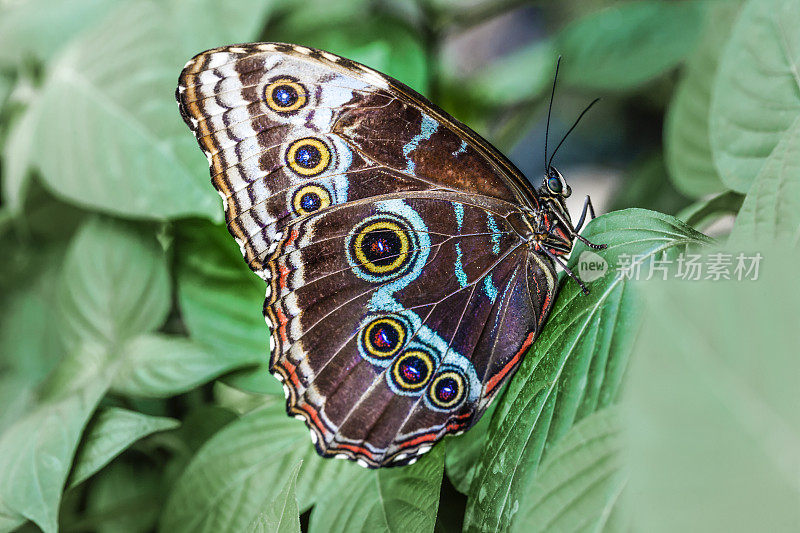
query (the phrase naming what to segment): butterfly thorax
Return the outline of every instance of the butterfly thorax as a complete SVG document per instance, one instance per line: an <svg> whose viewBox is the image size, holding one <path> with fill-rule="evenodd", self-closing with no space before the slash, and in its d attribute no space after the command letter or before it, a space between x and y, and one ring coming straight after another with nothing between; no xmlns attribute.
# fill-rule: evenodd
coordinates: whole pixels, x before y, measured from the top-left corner
<svg viewBox="0 0 800 533"><path fill-rule="evenodd" d="M555 255L567 255L572 251L574 229L571 223L568 212L557 203L545 200L542 207L533 213L533 242L536 248L543 247Z"/></svg>

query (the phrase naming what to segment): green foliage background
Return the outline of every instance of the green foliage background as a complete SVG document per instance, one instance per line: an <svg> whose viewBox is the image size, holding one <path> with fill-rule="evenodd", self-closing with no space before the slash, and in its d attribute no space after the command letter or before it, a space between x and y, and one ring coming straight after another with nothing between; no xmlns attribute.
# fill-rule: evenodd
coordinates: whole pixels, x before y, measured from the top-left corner
<svg viewBox="0 0 800 533"><path fill-rule="evenodd" d="M797 402L800 295L797 275L800 217L800 4L791 0L619 1L413 0L243 0L223 3L213 0L24 0L0 4L0 184L0 531L405 531L794 531L800 528L800 412ZM624 178L613 199L613 211L594 220L583 234L609 246L603 257L614 266L622 254L637 255L642 264L690 250L762 253L764 257L758 282L633 282L612 273L592 283L589 297L565 280L545 330L491 412L463 437L447 439L412 467L374 471L316 456L303 423L285 416L282 392L266 369L269 339L260 313L264 285L249 272L223 226L221 205L209 182L205 159L178 116L173 97L177 76L187 58L211 46L258 40L285 41L325 48L387 72L426 94L508 152L541 126L556 55L565 56L555 122L565 124L592 95L606 99L572 140L574 157L617 167ZM523 43L467 74L447 59L447 39L488 20L528 8L541 20L541 37ZM732 231L715 242L700 231L738 211ZM516 158L539 169L537 155Z"/></svg>

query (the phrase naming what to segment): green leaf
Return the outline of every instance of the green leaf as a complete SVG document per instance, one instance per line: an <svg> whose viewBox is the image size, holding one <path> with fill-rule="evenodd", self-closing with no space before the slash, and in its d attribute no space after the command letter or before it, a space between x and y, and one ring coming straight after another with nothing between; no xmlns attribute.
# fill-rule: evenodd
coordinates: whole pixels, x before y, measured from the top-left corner
<svg viewBox="0 0 800 533"><path fill-rule="evenodd" d="M81 444L75 457L73 469L71 473L68 486L73 487L84 481L102 468L123 451L136 441L150 434L175 428L180 425L179 421L170 418L156 417L146 415L136 412L114 407L109 407L101 409L95 414L87 427Z"/></svg>
<svg viewBox="0 0 800 533"><path fill-rule="evenodd" d="M712 96L710 134L716 167L723 181L729 188L746 193L768 158L800 114L800 38L796 30L800 23L800 6L794 0L749 0L742 9L721 58Z"/></svg>
<svg viewBox="0 0 800 533"><path fill-rule="evenodd" d="M747 195L736 219L731 236L732 241L751 241L773 241L796 247L800 241L800 115L786 132L778 144L769 156Z"/></svg>
<svg viewBox="0 0 800 533"><path fill-rule="evenodd" d="M230 3L222 3L215 0L172 0L168 2L159 2L158 7L164 9L171 28L181 40L171 45L178 47L178 52L188 56L182 59L179 70L189 57L201 51L226 44L250 42L256 38L273 10L273 5L281 0L246 0ZM173 81L177 83L177 76L179 72L175 72ZM175 86L170 93L174 94Z"/></svg>
<svg viewBox="0 0 800 533"><path fill-rule="evenodd" d="M46 532L56 531L58 510L61 494L83 429L96 405L108 386L109 377L101 373L92 375L83 386L52 400L42 403L5 431L0 437L0 512L16 520L23 518L31 520Z"/></svg>
<svg viewBox="0 0 800 533"><path fill-rule="evenodd" d="M30 183L26 185L21 198L23 202L18 212L14 213L14 224L23 245L37 247L44 243L52 243L57 247L67 243L76 232L87 217L87 212L70 204L58 200L51 194L35 179L31 179Z"/></svg>
<svg viewBox="0 0 800 533"><path fill-rule="evenodd" d="M696 2L666 2L646 0L624 3L586 16L572 23L556 36L555 47L564 57L561 76L567 84L595 90L618 90L636 87L676 66L693 48L702 28L703 5Z"/></svg>
<svg viewBox="0 0 800 533"><path fill-rule="evenodd" d="M719 56L730 35L732 26L741 4L735 1L713 2L705 15L706 21L699 45L687 61L683 78L675 91L667 113L664 132L666 160L674 185L685 194L692 197L699 197L726 189L715 169L709 134L709 123L713 82L718 68Z"/></svg>
<svg viewBox="0 0 800 533"><path fill-rule="evenodd" d="M643 157L631 164L625 173L625 180L615 191L609 211L633 207L643 208L670 214L674 213L690 201L676 190L669 179L662 153L659 151Z"/></svg>
<svg viewBox="0 0 800 533"><path fill-rule="evenodd" d="M269 332L264 321L262 309L266 287L263 281L248 269L235 242L225 228L207 223L194 222L179 225L177 244L177 266L176 270L178 298L182 316L193 339L208 347L211 352L227 359L263 363L256 369L225 380L235 386L254 392L283 396L279 382L269 374L267 367L269 359Z"/></svg>
<svg viewBox="0 0 800 533"><path fill-rule="evenodd" d="M296 489L301 511L309 508L327 488L329 482L339 478L345 471L361 468L356 465L319 457L314 450L304 423L287 416L283 402L275 401L267 407L247 414L227 426L204 444L194 457L173 488L161 518L160 530L179 533L183 531L240 531L246 528L265 500L273 500L279 493L293 466L302 459L303 465L298 478Z"/></svg>
<svg viewBox="0 0 800 533"><path fill-rule="evenodd" d="M16 515L12 512L2 508L2 502L0 502L0 531L6 532L15 531L26 522L25 518L19 515Z"/></svg>
<svg viewBox="0 0 800 533"><path fill-rule="evenodd" d="M303 461L299 461L294 468L285 483L282 489L274 499L268 503L266 507L253 521L248 528L248 533L292 533L301 531L299 516L299 509L296 494L296 481Z"/></svg>
<svg viewBox="0 0 800 533"><path fill-rule="evenodd" d="M32 56L41 61L46 60L63 48L64 44L84 29L95 25L113 9L119 2L115 0L74 0L67 2L56 0L22 0L11 2L4 2L0 8L0 66L16 67L21 59Z"/></svg>
<svg viewBox="0 0 800 533"><path fill-rule="evenodd" d="M221 380L217 380L213 386L213 396L215 404L239 415L245 414L269 404L278 399L273 395L267 395L259 393L249 392L227 384Z"/></svg>
<svg viewBox="0 0 800 533"><path fill-rule="evenodd" d="M0 405L3 405L3 409L0 413L0 434L31 409L35 402L35 391L30 379L5 371L0 376Z"/></svg>
<svg viewBox="0 0 800 533"><path fill-rule="evenodd" d="M570 531L629 531L621 522L620 497L627 482L627 475L622 471L624 464L622 429L616 408L607 408L590 415L579 422L554 446L532 485L529 498L521 499L519 513L513 524L512 531L527 532Z"/></svg>
<svg viewBox="0 0 800 533"><path fill-rule="evenodd" d="M225 426L238 418L235 413L225 408L212 404L202 404L186 414L182 420L181 426L175 432L179 438L183 441L192 453L196 451L210 438Z"/></svg>
<svg viewBox="0 0 800 533"><path fill-rule="evenodd" d="M26 261L21 267L24 273L22 279L7 272L4 279L11 282L3 295L0 310L0 390L0 432L30 408L35 400L35 389L65 355L65 349L59 336L53 333L57 324L53 294L58 276L58 267L63 259L63 251L60 246L53 249L46 247L32 254L22 254ZM36 272L36 263L45 267L41 272Z"/></svg>
<svg viewBox="0 0 800 533"><path fill-rule="evenodd" d="M691 226L700 229L707 224L709 220L718 215L727 213L732 214L736 214L739 210L745 197L734 191L728 191L703 200L698 201L680 211L676 216Z"/></svg>
<svg viewBox="0 0 800 533"><path fill-rule="evenodd" d="M8 98L12 91L14 87L14 79L1 73L0 74L0 113L4 112L4 108ZM0 131L0 136L4 133L1 129Z"/></svg>
<svg viewBox="0 0 800 533"><path fill-rule="evenodd" d="M509 385L498 406L490 428L488 442L471 485L464 530L501 530L514 519L520 502L529 491L528 482L536 472L548 447L562 438L577 421L616 402L638 326L642 305L641 298L617 268L631 262L645 276L651 259L664 253L670 259L691 245L709 242L707 238L670 216L638 209L630 209L601 216L590 223L584 234L591 242L608 244L608 248L600 253L609 266L605 275L588 283L590 294L584 296L574 281L564 276L559 295L546 326ZM579 244L571 255L569 264L574 271L585 246Z"/></svg>
<svg viewBox="0 0 800 533"><path fill-rule="evenodd" d="M270 373L268 360L263 360L256 366L234 371L221 377L221 380L230 386L245 392L255 394L273 396L283 396L280 382Z"/></svg>
<svg viewBox="0 0 800 533"><path fill-rule="evenodd" d="M2 171L3 178L1 182L3 201L13 213L20 213L27 189L35 146L34 141L35 130L39 119L38 105L35 101L12 126L3 148Z"/></svg>
<svg viewBox="0 0 800 533"><path fill-rule="evenodd" d="M800 334L796 319L800 314L800 286L795 282L798 260L798 253L775 253L761 246L763 256L758 281L702 281L646 284L647 308L635 358L631 366L625 401L629 412L630 488L626 503L634 515L634 530L646 530L654 533L680 531L795 531L800 521L800 412L797 408L797 378L800 374L800 360L797 356Z"/></svg>
<svg viewBox="0 0 800 533"><path fill-rule="evenodd" d="M28 518L47 531L54 531L61 492L83 429L97 403L109 385L115 369L115 360L108 351L128 336L154 327L162 322L169 306L169 284L163 253L154 239L147 239L132 227L115 221L96 218L86 222L74 238L61 268L61 278L56 290L61 327L69 341L71 349L43 386L39 405L5 432L0 439L0 507L12 519Z"/></svg>
<svg viewBox="0 0 800 533"><path fill-rule="evenodd" d="M61 492L83 429L97 403L109 385L116 364L108 351L129 336L156 326L163 321L170 304L168 277L163 253L154 239L147 239L133 227L111 220L96 218L86 222L74 238L61 266L61 276L56 288L59 323L71 349L43 386L39 405L5 432L0 439L0 509L13 519L28 518L47 531L54 531Z"/></svg>
<svg viewBox="0 0 800 533"><path fill-rule="evenodd" d="M95 476L88 488L86 499L86 509L79 516L79 521L76 525L65 521L62 530L90 530L99 533L149 533L153 531L163 504L164 484L163 473L151 463L143 461L131 462L118 460L113 462Z"/></svg>
<svg viewBox="0 0 800 533"><path fill-rule="evenodd" d="M113 348L124 340L162 325L170 306L170 287L165 257L156 240L131 225L107 218L92 218L83 225L73 240L63 265L61 283L58 289L58 309L63 336L72 345L88 342L93 342Z"/></svg>
<svg viewBox="0 0 800 533"><path fill-rule="evenodd" d="M281 14L283 18L281 27L290 29L296 34L308 35L323 27L341 27L341 25L352 24L354 20L358 21L359 17L367 18L367 14L371 16L369 0L310 0L304 5L306 9L298 9L295 0L276 0L276 8L284 10ZM308 16L308 12L314 12L314 17ZM277 32L282 28L275 28Z"/></svg>
<svg viewBox="0 0 800 533"><path fill-rule="evenodd" d="M30 0L20 3L20 9L9 9L13 16L0 16L0 44L6 35L16 35L16 29L45 24L47 30L29 32L38 44L60 34L59 23L103 21L65 47L62 36L55 41L62 52L49 70L41 95L29 109L29 115L9 138L6 153L14 158L4 163L9 181L3 185L5 196L17 210L25 185L30 156L38 145L49 147L37 156L35 164L41 169L45 183L55 192L73 202L93 208L129 216L159 218L191 214L221 219L223 214L212 188L207 184L208 166L176 110L173 96L178 73L188 58L204 49L228 42L246 42L252 40L261 28L271 3L258 0L247 0L224 6L213 0L176 0L169 2L111 2L107 0L81 0L64 11L62 3L49 0ZM18 43L6 47L18 61ZM18 27L12 32L2 32L5 22Z"/></svg>
<svg viewBox="0 0 800 533"><path fill-rule="evenodd" d="M158 509L164 508L168 494L167 489L171 490L199 449L225 427L238 419L237 414L226 408L216 406L214 403L201 403L191 410L182 418L181 425L178 429L163 434L155 435L148 441L148 447L165 448L172 452L162 474L162 482L166 487Z"/></svg>
<svg viewBox="0 0 800 533"><path fill-rule="evenodd" d="M557 54L551 41L541 41L525 47L488 65L465 80L466 87L478 101L488 102L494 105L510 105L534 99L551 85Z"/></svg>
<svg viewBox="0 0 800 533"><path fill-rule="evenodd" d="M486 444L489 426L498 402L493 402L476 425L467 431L464 435L450 437L446 440L445 457L445 465L448 478L457 490L463 494L467 494L482 452Z"/></svg>
<svg viewBox="0 0 800 533"><path fill-rule="evenodd" d="M444 466L444 446L436 446L432 451L425 455L414 465L400 468L355 471L328 490L312 511L309 526L309 532L352 532L399 531L432 532L435 524Z"/></svg>
<svg viewBox="0 0 800 533"><path fill-rule="evenodd" d="M252 364L252 360L237 358L231 353L214 353L190 339L159 334L145 334L130 340L122 349L121 365L114 379L113 387L115 391L132 396L158 397L167 397L188 391L201 384L232 369Z"/></svg>
<svg viewBox="0 0 800 533"><path fill-rule="evenodd" d="M70 201L96 209L133 217L163 218L192 215L221 219L219 200L208 182L207 162L177 112L173 97L177 76L187 59L207 46L233 41L248 41L259 26L268 3L252 0L236 3L236 8L224 9L213 0L185 0L173 3L143 1L124 3L101 24L68 47L49 71L41 96L34 144L49 147L40 153L36 161L45 182L52 190ZM252 33L233 31L238 24Z"/></svg>
<svg viewBox="0 0 800 533"><path fill-rule="evenodd" d="M371 15L365 16L363 12L346 23L351 31L343 32L340 28L327 22L322 26L310 28L307 33L296 31L280 33L270 39L296 42L335 53L366 65L378 71L394 77L423 94L427 91L429 80L427 61L421 38L400 21L388 17ZM317 22L325 19L315 18Z"/></svg>
<svg viewBox="0 0 800 533"><path fill-rule="evenodd" d="M171 97L180 68L187 58L172 42L181 38L169 29L169 19L164 9L153 3L143 1L125 4L95 30L69 46L50 70L42 92L34 143L48 148L36 159L44 181L55 193L73 202L96 209L128 216L161 218L192 214L210 217L219 217L218 201L207 183L207 168L203 157L179 116Z"/></svg>

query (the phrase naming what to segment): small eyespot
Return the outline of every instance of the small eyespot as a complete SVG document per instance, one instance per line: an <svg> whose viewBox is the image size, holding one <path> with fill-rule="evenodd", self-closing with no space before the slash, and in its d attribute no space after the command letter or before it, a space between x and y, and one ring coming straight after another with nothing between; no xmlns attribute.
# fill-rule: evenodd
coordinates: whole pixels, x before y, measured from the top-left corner
<svg viewBox="0 0 800 533"><path fill-rule="evenodd" d="M434 369L434 361L430 354L420 350L411 350L402 354L395 362L392 368L392 376L395 383L402 391L415 392L424 388L432 376Z"/></svg>
<svg viewBox="0 0 800 533"><path fill-rule="evenodd" d="M296 214L303 216L324 208L331 205L331 199L330 195L326 189L317 185L307 185L300 188L294 193L292 201L292 206Z"/></svg>
<svg viewBox="0 0 800 533"><path fill-rule="evenodd" d="M427 392L429 401L436 407L440 409L452 409L460 404L462 400L466 397L466 382L463 376L458 372L450 370L439 373L434 379Z"/></svg>
<svg viewBox="0 0 800 533"><path fill-rule="evenodd" d="M307 101L307 91L301 84L290 78L281 78L267 85L264 91L264 98L269 108L279 113L291 113L299 109L305 105Z"/></svg>
<svg viewBox="0 0 800 533"><path fill-rule="evenodd" d="M378 359L385 360L393 358L403 347L406 335L406 329L403 323L395 318L390 316L380 317L367 324L363 329L361 335L361 343L365 350L372 356Z"/></svg>
<svg viewBox="0 0 800 533"><path fill-rule="evenodd" d="M319 175L327 169L331 161L331 152L325 143L318 139L310 137L294 141L289 147L286 154L286 162L293 171L305 177L311 177Z"/></svg>

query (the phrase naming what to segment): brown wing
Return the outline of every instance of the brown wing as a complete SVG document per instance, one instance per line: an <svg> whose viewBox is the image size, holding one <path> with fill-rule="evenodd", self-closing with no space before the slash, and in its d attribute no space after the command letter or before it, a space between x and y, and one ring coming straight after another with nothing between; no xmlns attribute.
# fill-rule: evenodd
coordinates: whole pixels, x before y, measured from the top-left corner
<svg viewBox="0 0 800 533"><path fill-rule="evenodd" d="M367 68L325 52L288 45L267 43L220 48L202 53L186 64L176 91L181 112L210 161L212 180L224 201L228 226L251 268L268 282L265 316L273 332L272 371L286 384L288 411L308 422L319 453L356 459L368 466L407 463L446 433L460 431L474 423L519 362L521 351L531 343L556 291L552 264L534 256L538 267L530 269L531 253L509 219L518 219L523 205L535 205L535 194L509 162L475 134L406 87Z"/></svg>

